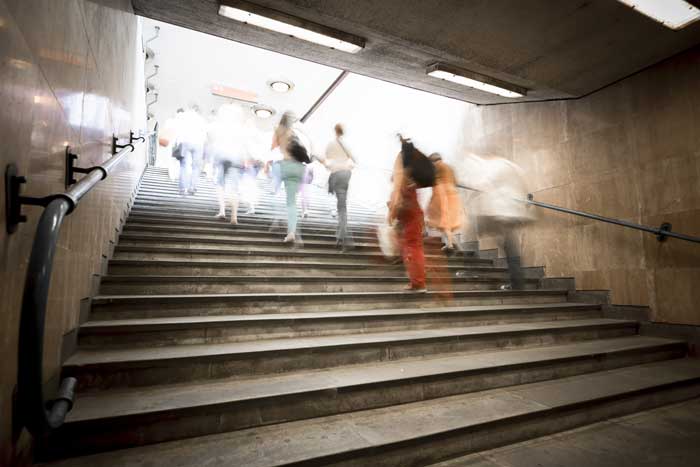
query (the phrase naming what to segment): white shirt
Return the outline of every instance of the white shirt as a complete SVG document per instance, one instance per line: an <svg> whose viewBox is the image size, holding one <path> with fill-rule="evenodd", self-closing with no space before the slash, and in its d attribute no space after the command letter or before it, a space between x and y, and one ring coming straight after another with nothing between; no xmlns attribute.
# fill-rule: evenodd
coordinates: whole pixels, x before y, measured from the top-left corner
<svg viewBox="0 0 700 467"><path fill-rule="evenodd" d="M327 168L331 173L346 170L352 170L354 163L352 159L341 143L339 139L332 140L327 146L325 153L325 164Z"/></svg>
<svg viewBox="0 0 700 467"><path fill-rule="evenodd" d="M186 143L198 145L203 145L207 138L207 125L205 120L197 113L191 110L187 110L176 117L174 123L175 123L176 141L180 143Z"/></svg>

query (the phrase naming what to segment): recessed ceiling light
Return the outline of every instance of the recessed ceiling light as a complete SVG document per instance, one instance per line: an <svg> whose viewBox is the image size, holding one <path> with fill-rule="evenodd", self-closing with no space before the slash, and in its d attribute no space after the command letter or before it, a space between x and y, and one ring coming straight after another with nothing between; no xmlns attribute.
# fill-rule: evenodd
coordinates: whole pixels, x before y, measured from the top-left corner
<svg viewBox="0 0 700 467"><path fill-rule="evenodd" d="M356 36L321 25L314 23L273 10L243 1L233 0L224 0L219 9L219 15L241 22L304 40L334 49L350 53L356 53L364 48L364 40Z"/></svg>
<svg viewBox="0 0 700 467"><path fill-rule="evenodd" d="M276 92L281 93L285 93L291 91L293 88L293 84L287 81L279 80L269 81L268 84L269 87Z"/></svg>
<svg viewBox="0 0 700 467"><path fill-rule="evenodd" d="M461 70L441 63L437 63L430 66L426 71L429 76L476 89L482 91L510 98L516 98L525 96L527 92L525 88L505 83L489 77L465 70Z"/></svg>
<svg viewBox="0 0 700 467"><path fill-rule="evenodd" d="M700 8L699 8L684 0L617 0L623 3L669 28L676 30L681 29L700 19Z"/></svg>
<svg viewBox="0 0 700 467"><path fill-rule="evenodd" d="M274 109L270 107L261 105L251 107L253 112L258 118L267 119L271 117L276 113Z"/></svg>

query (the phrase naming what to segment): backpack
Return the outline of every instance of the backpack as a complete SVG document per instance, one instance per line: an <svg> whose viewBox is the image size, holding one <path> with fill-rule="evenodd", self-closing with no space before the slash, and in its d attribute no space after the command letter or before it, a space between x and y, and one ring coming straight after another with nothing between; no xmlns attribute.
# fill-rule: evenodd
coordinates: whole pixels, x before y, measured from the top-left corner
<svg viewBox="0 0 700 467"><path fill-rule="evenodd" d="M310 142L307 136L298 128L292 128L292 136L289 142L288 150L292 157L299 162L307 164L311 162L310 153L309 155Z"/></svg>
<svg viewBox="0 0 700 467"><path fill-rule="evenodd" d="M434 165L425 154L415 148L411 141L402 139L402 148L401 148L403 167L411 178L419 188L434 187L436 177Z"/></svg>

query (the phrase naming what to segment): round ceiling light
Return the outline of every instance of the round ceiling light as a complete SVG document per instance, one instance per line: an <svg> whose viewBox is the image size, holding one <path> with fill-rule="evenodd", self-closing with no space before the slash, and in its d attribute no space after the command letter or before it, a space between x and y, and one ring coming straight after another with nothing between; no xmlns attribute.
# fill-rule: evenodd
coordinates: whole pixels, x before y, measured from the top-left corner
<svg viewBox="0 0 700 467"><path fill-rule="evenodd" d="M275 114L275 110L273 108L265 106L259 105L252 107L252 109L253 113L259 118L263 119L267 119L271 117Z"/></svg>
<svg viewBox="0 0 700 467"><path fill-rule="evenodd" d="M292 83L288 81L282 80L274 80L267 83L270 88L274 91L278 93L286 93L291 91L294 87Z"/></svg>

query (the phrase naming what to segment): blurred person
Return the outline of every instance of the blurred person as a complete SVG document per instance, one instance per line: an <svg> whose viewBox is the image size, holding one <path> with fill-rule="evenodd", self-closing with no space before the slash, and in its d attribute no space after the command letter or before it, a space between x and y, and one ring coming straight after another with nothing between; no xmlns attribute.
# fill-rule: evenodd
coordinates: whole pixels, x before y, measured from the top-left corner
<svg viewBox="0 0 700 467"><path fill-rule="evenodd" d="M347 148L343 141L344 129L342 125L338 123L334 126L335 138L326 146L325 157L320 162L329 170L330 174L328 181L328 191L336 196L337 202L336 214L338 218L338 225L336 233L336 243L345 250L353 247L353 239L348 229L347 212L347 199L350 179L356 162L354 158Z"/></svg>
<svg viewBox="0 0 700 467"><path fill-rule="evenodd" d="M285 112L282 116L278 125L274 132L271 149L279 148L284 158L280 162L280 174L285 186L287 215L287 234L283 241L287 243L301 241L297 236L297 228L298 216L296 202L296 197L303 179L305 170L304 164L310 163L309 155L311 147L310 142L301 130L293 113Z"/></svg>
<svg viewBox="0 0 700 467"><path fill-rule="evenodd" d="M208 139L208 147L210 148L216 169L216 176L219 211L216 217L222 219L226 218L226 206L227 196L231 206L231 215L230 224L238 224L237 214L239 203L240 182L247 156L247 149L245 143L246 138L242 123L242 109L234 104L225 104L219 110L216 121L209 126Z"/></svg>
<svg viewBox="0 0 700 467"><path fill-rule="evenodd" d="M522 224L534 220L534 216L524 201L527 197L527 187L522 169L517 165L506 159L498 157L482 157L470 155L472 165L477 168L474 178L469 181L469 185L477 190L478 194L474 199L472 205L477 221L477 228L479 235L491 235L497 238L505 254L507 266L510 278L510 287L514 289L522 289L526 286L521 266L520 247L517 231Z"/></svg>
<svg viewBox="0 0 700 467"><path fill-rule="evenodd" d="M180 148L177 142L176 143L179 132L180 117L184 110L183 108L178 108L174 116L166 120L162 128L159 132L159 146L169 149L169 155L167 164L169 178L174 181L179 175L179 167L181 155Z"/></svg>
<svg viewBox="0 0 700 467"><path fill-rule="evenodd" d="M207 180L212 181L214 180L215 165L214 160L214 154L210 146L210 141L206 139L203 150L203 159L202 170L206 175ZM210 127L216 123L217 119L217 109L212 109L209 114L206 122L208 134L210 131Z"/></svg>
<svg viewBox="0 0 700 467"><path fill-rule="evenodd" d="M395 159L392 176L393 187L389 205L388 221L390 225L397 223L400 249L410 282L406 289L415 292L426 292L425 256L424 258L423 238L424 216L418 200L417 190L419 186L414 178L410 169L405 162L409 154L415 150L411 142L400 137L402 144L402 149Z"/></svg>
<svg viewBox="0 0 700 467"><path fill-rule="evenodd" d="M186 111L178 115L178 133L177 142L180 146L181 155L180 164L180 182L179 186L181 195L194 194L196 192L203 161L203 154L204 144L207 139L207 126L205 120L199 113L199 109L196 104L192 104Z"/></svg>
<svg viewBox="0 0 700 467"><path fill-rule="evenodd" d="M254 215L257 203L258 197L256 180L262 165L260 161L250 158L245 162L243 172L242 170L241 191L241 200L249 206L245 214L248 215Z"/></svg>
<svg viewBox="0 0 700 467"><path fill-rule="evenodd" d="M310 199L308 186L311 184L314 178L313 164L310 163L305 165L304 172L300 186L301 203L302 211L302 218L307 218L309 214Z"/></svg>
<svg viewBox="0 0 700 467"><path fill-rule="evenodd" d="M456 186L456 179L453 169L446 163L442 159L440 153L432 153L429 158L435 167L435 183L432 189L432 194L427 211L427 222L429 227L439 230L443 234L444 245L443 250L452 251L454 248L454 232L460 228L463 222L462 207L460 196Z"/></svg>

